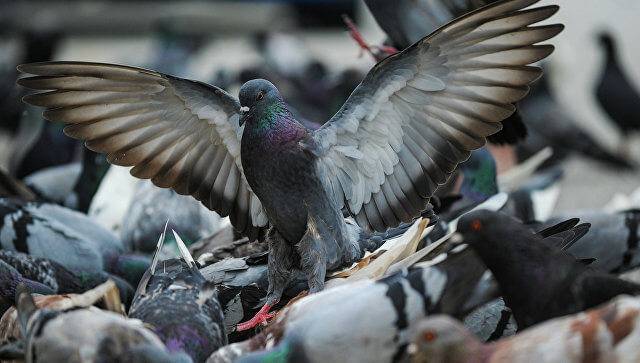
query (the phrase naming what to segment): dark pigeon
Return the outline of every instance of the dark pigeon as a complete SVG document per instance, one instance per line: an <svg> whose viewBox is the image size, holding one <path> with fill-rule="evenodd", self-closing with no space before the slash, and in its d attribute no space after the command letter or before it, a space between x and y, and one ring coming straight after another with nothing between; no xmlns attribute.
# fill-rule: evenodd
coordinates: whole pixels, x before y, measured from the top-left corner
<svg viewBox="0 0 640 363"><path fill-rule="evenodd" d="M543 168L556 165L571 155L581 155L601 162L615 168L630 168L634 165L623 157L610 152L604 149L588 134L580 129L570 113L554 99L550 89L548 77L545 75L533 86L528 96L519 103L519 109L527 123L528 135L525 141L518 144L517 152L520 160L527 159L548 146L553 147L553 155L542 166Z"/></svg>
<svg viewBox="0 0 640 363"><path fill-rule="evenodd" d="M171 353L185 352L196 362L204 362L213 351L227 344L222 309L217 299L217 292L214 284L207 281L199 271L195 262L182 242L174 232L180 251L183 255L181 259L158 260L165 233L163 232L160 238L156 252L150 268L146 273L139 285L128 316L144 321L156 333Z"/></svg>
<svg viewBox="0 0 640 363"><path fill-rule="evenodd" d="M10 307L15 304L15 298L18 286L22 285L26 286L34 292L45 295L55 294L55 291L48 286L36 280L25 277L17 270L3 261L0 261L0 316Z"/></svg>
<svg viewBox="0 0 640 363"><path fill-rule="evenodd" d="M612 35L607 33L603 33L599 35L599 39L602 49L605 54L606 63L596 90L596 97L601 107L605 111L620 130L624 133L640 129L640 94L629 79L618 59L619 51L616 46L616 42Z"/></svg>
<svg viewBox="0 0 640 363"><path fill-rule="evenodd" d="M516 321L514 320L512 311L506 306L503 299L499 298L477 309L465 317L464 324L477 336L486 341L490 341L515 334L518 328ZM540 242L555 248L559 248L563 250L568 250L583 243L585 234L589 231L589 224L584 223L578 224L580 220L576 218L565 220L553 225L549 224L546 228L538 228L535 233L541 238ZM592 264L593 260L588 259L581 261L586 264ZM492 278L491 282L496 282Z"/></svg>
<svg viewBox="0 0 640 363"><path fill-rule="evenodd" d="M539 0L510 0L477 12L474 16L454 21L396 55L390 56L373 68L333 118L313 132L295 120L275 86L266 80L252 80L241 86L239 101L219 88L142 69L123 66L80 62L55 62L20 65L20 71L34 75L18 80L22 86L47 92L26 96L25 101L47 108L45 117L70 124L65 129L68 135L85 140L88 148L105 153L112 164L131 166L133 176L150 179L158 186L174 188L179 194L190 194L223 216L228 216L238 231L253 238L269 227L269 298L257 316L239 328L248 329L265 320L295 270L305 272L311 293L323 290L326 271L348 265L362 257L357 228L348 227L342 215L352 215L363 231L381 231L412 221L426 209L435 190L446 181L458 164L501 128L498 123L514 113L514 103L526 96L528 85L540 76L540 69L528 65L549 56L554 47L539 44L562 32L562 25L528 26L551 17L558 9L557 5L529 9ZM489 23L501 29L488 37L482 27Z"/></svg>
<svg viewBox="0 0 640 363"><path fill-rule="evenodd" d="M525 329L535 324L552 318L582 311L605 302L620 294L640 294L640 286L592 268L556 246L541 242L547 232L534 233L526 226L504 214L486 211L476 211L462 217L458 224L458 230L463 240L471 246L491 271L498 282L506 304L512 310L519 329ZM570 240L583 233L570 232Z"/></svg>

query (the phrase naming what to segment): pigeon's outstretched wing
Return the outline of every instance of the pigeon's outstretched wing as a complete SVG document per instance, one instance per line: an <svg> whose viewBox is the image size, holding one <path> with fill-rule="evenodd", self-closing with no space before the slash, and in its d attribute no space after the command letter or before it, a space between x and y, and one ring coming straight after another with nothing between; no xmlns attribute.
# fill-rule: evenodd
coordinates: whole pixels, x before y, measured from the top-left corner
<svg viewBox="0 0 640 363"><path fill-rule="evenodd" d="M364 0L365 3L370 10L379 26L387 35L392 45L401 49L405 48L452 20L460 16L486 5L498 1L496 0L399 0L394 1L382 0Z"/></svg>
<svg viewBox="0 0 640 363"><path fill-rule="evenodd" d="M550 17L559 9L556 5L525 10L540 0L513 0L500 2L471 13L452 22L403 51L387 58L373 68L334 117L313 135L315 152L319 157L318 165L325 178L325 183L340 205L354 215L360 227L381 231L419 216L436 188L445 182L458 164L468 158L471 150L481 147L488 136L500 130L500 122L514 112L513 103L523 98L529 90L528 85L541 75L541 69L527 65L545 58L554 50L552 46L534 44L550 39L563 29L562 25L530 26Z"/></svg>
<svg viewBox="0 0 640 363"><path fill-rule="evenodd" d="M27 96L23 99L28 103L46 108L44 118L66 123L65 134L85 141L88 149L107 154L110 163L123 166L133 166L130 173L138 178L151 179L156 186L174 189L177 193L192 195L210 209L230 218L235 228L246 235L255 236L259 228L267 225L267 219L260 202L251 190L242 171L240 157L239 102L223 90L206 84L174 77L138 68L107 64L76 62L47 62L21 65L19 71L33 75L18 80L19 84L31 89L48 91Z"/></svg>

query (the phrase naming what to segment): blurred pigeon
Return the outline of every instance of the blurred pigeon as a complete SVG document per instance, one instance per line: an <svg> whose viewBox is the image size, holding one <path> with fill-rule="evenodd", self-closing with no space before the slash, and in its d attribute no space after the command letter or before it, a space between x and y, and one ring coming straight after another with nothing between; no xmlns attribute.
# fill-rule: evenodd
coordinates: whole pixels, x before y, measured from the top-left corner
<svg viewBox="0 0 640 363"><path fill-rule="evenodd" d="M362 362L390 362L404 356L412 323L429 314L444 313L459 316L467 310L466 304L486 269L469 248L463 248L441 256L437 261L402 271L377 281L364 280L332 288L297 301L283 312L261 335L251 339L252 350L256 350L261 341L264 349L264 337L275 336L274 347L265 351L243 355L239 362L266 362L270 357L281 356L283 362L341 362L345 361ZM217 357L227 356L226 351L233 347L226 347L213 354L209 362L216 362ZM340 309L326 308L339 305Z"/></svg>
<svg viewBox="0 0 640 363"><path fill-rule="evenodd" d="M161 230L168 219L170 228L180 231L188 246L203 237L209 236L218 230L220 223L220 217L192 198L178 194L172 190L155 187L149 180L139 180L127 213L123 218L120 235L124 245L131 246L133 250L151 254L154 250L158 230Z"/></svg>
<svg viewBox="0 0 640 363"><path fill-rule="evenodd" d="M20 100L25 93L25 90L15 85L15 80L17 73L14 69L7 72L0 73L0 112L2 119L0 126L3 130L13 133L19 128L22 119L25 106ZM13 60L24 63L46 61L52 59L55 55L56 51L61 39L60 34L49 29L49 31L29 31L22 34L22 60ZM3 25L4 31L8 30Z"/></svg>
<svg viewBox="0 0 640 363"><path fill-rule="evenodd" d="M497 174L496 163L490 152L484 147L473 152L468 160L461 164L459 168L462 178L462 183L459 192L465 199L477 203L481 203L499 192L497 182Z"/></svg>
<svg viewBox="0 0 640 363"><path fill-rule="evenodd" d="M596 96L600 105L623 133L640 130L640 94L626 75L624 70L618 59L619 54L614 38L609 33L603 33L599 35L600 44L605 54L606 63L596 90Z"/></svg>
<svg viewBox="0 0 640 363"><path fill-rule="evenodd" d="M605 302L620 294L640 294L640 285L627 282L616 277L587 266L568 253L555 246L541 242L546 235L546 231L535 234L525 226L505 214L487 211L476 211L463 216L458 224L458 231L464 241L472 247L491 271L498 282L506 304L512 311L520 329L525 329L537 323L556 317L581 311Z"/></svg>
<svg viewBox="0 0 640 363"><path fill-rule="evenodd" d="M157 249L150 268L145 274L139 285L128 316L144 321L160 338L171 353L185 352L196 362L202 362L215 350L227 344L227 339L224 326L221 306L217 300L217 292L213 283L208 282L199 271L196 264L178 235L174 232L182 258L159 261L159 257L166 232L163 232L158 242Z"/></svg>
<svg viewBox="0 0 640 363"><path fill-rule="evenodd" d="M26 185L21 181L13 177L0 166L0 198L12 198L19 199L25 201L34 201L37 197L34 191L32 190Z"/></svg>
<svg viewBox="0 0 640 363"><path fill-rule="evenodd" d="M365 0L365 3L370 10L381 29L385 31L392 46L398 49L404 49L450 21L486 5L496 2L498 0L454 0L450 1L440 0L400 0L392 3L384 0Z"/></svg>
<svg viewBox="0 0 640 363"><path fill-rule="evenodd" d="M545 322L515 336L488 344L484 344L461 324L452 318L444 315L430 317L418 323L412 333L412 343L409 348L411 362L420 363L428 362L451 363L476 362L502 362L521 363L538 362L542 363L563 362L567 363L598 362L634 362L640 359L639 340L640 318L640 299L633 297L622 296L599 308L567 317Z"/></svg>
<svg viewBox="0 0 640 363"><path fill-rule="evenodd" d="M84 214L53 204L31 202L26 203L15 200L0 198L0 242L3 249L25 253L37 258L45 258L56 262L76 273L93 273L110 272L123 277L135 286L148 266L149 261L146 257L127 254L122 244L114 235L97 224Z"/></svg>
<svg viewBox="0 0 640 363"><path fill-rule="evenodd" d="M364 0L366 4L380 27L387 35L392 46L372 47L367 44L354 26L347 23L351 30L352 37L359 43L361 47L369 52L379 61L385 57L396 52L405 49L454 19L473 11L479 8L496 2L497 0L400 0L393 1L381 0ZM489 142L497 144L514 144L523 139L527 136L527 128L523 122L520 113L517 111L501 122L502 128L498 133L488 136Z"/></svg>
<svg viewBox="0 0 640 363"><path fill-rule="evenodd" d="M84 308L76 307L60 311L45 309L38 310L28 290L22 288L17 295L18 314L25 339L25 362L67 362L71 363L102 362L190 362L189 358L183 354L170 354L160 340L138 320L128 319L118 314L93 307Z"/></svg>
<svg viewBox="0 0 640 363"><path fill-rule="evenodd" d="M82 157L82 161L42 169L24 178L25 183L35 191L41 201L59 204L82 212L87 213L92 199L96 192L109 166L104 155L95 152L83 147Z"/></svg>
<svg viewBox="0 0 640 363"><path fill-rule="evenodd" d="M248 329L265 320L271 307L277 302L294 269L305 271L311 293L323 290L326 271L350 264L362 256L357 240L358 231L347 226L342 213L354 216L361 229L381 231L415 219L425 210L435 189L446 181L457 165L501 128L499 122L514 113L513 103L526 96L528 85L540 76L540 69L527 65L543 59L553 51L553 46L535 44L550 39L563 30L561 25L528 27L553 15L558 9L557 5L523 10L539 0L509 0L453 22L374 67L336 115L320 129L311 132L295 120L273 84L265 80L252 80L242 86L238 100L217 87L131 67L91 63L59 62L20 65L20 71L34 75L18 80L23 87L51 91L25 97L26 102L46 107L45 117L70 123L65 132L71 136L87 140L87 147L108 154L109 162L132 167L132 175L151 179L157 186L174 188L179 194L190 194L224 217L228 215L239 232L254 237L269 225L269 298L256 317L239 328ZM497 31L485 33L484 26L496 27Z"/></svg>
<svg viewBox="0 0 640 363"><path fill-rule="evenodd" d="M4 313L8 308L15 304L14 298L15 299L17 288L21 284L26 286L34 292L39 294L50 295L56 292L48 286L37 281L24 276L18 271L10 265L0 260L0 315Z"/></svg>
<svg viewBox="0 0 640 363"><path fill-rule="evenodd" d="M551 93L548 76L545 74L532 88L528 96L519 103L519 109L527 123L528 135L526 140L518 145L518 157L525 160L550 145L553 149L553 154L542 167L546 167L557 164L571 154L576 153L602 162L615 167L629 168L633 165L627 160L604 149L588 134L581 130L571 116L553 97Z"/></svg>
<svg viewBox="0 0 640 363"><path fill-rule="evenodd" d="M118 288L122 299L129 306L133 297L133 289L130 284L118 277L102 271L92 273L86 272L72 272L57 262L44 258L35 257L19 252L4 250L0 250L0 260L17 270L23 277L43 284L50 288L53 293L59 294L82 293L95 287L103 283L109 279L113 280ZM32 288L32 292L37 292Z"/></svg>
<svg viewBox="0 0 640 363"><path fill-rule="evenodd" d="M548 219L552 213L557 201L560 191L560 185L563 175L563 170L559 168L553 168L533 175L519 188L509 193L509 199L501 211L514 217L526 223L533 223L540 220ZM569 217L561 219L563 220Z"/></svg>

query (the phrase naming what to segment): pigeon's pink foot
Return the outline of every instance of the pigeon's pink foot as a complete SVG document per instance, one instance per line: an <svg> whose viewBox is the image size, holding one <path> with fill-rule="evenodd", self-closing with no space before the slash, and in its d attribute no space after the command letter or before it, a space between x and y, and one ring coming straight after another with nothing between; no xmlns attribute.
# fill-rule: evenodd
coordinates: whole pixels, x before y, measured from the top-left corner
<svg viewBox="0 0 640 363"><path fill-rule="evenodd" d="M245 331L254 328L258 325L261 324L274 317L276 313L275 312L269 313L271 306L265 304L255 316L249 320L243 323L237 324L236 331Z"/></svg>
<svg viewBox="0 0 640 363"><path fill-rule="evenodd" d="M395 54L399 52L395 47L389 46L383 46L385 45L377 47L377 48L384 53L388 54L386 55L391 55Z"/></svg>
<svg viewBox="0 0 640 363"><path fill-rule="evenodd" d="M366 41L361 33L357 27L353 22L347 15L343 15L343 20L349 30L350 35L357 43L360 47L362 51L369 53L376 61L380 61L390 55L392 55L398 52L396 48L389 46L372 46Z"/></svg>
<svg viewBox="0 0 640 363"><path fill-rule="evenodd" d="M353 21L347 15L343 15L343 20L349 31L350 36L357 42L361 49L373 55L371 47L366 41Z"/></svg>

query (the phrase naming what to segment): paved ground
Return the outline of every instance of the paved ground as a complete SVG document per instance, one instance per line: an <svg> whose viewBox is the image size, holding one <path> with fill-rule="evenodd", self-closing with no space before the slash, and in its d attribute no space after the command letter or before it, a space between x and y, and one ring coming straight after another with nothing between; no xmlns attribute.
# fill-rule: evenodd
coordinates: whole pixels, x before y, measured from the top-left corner
<svg viewBox="0 0 640 363"><path fill-rule="evenodd" d="M640 171L624 172L616 169L612 169L605 167L601 164L587 159L579 158L571 158L565 162L564 166L565 174L562 182L560 198L556 207L556 211L569 211L581 209L601 208L609 202L616 193L628 194L640 188Z"/></svg>

